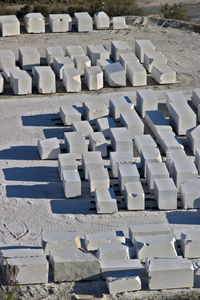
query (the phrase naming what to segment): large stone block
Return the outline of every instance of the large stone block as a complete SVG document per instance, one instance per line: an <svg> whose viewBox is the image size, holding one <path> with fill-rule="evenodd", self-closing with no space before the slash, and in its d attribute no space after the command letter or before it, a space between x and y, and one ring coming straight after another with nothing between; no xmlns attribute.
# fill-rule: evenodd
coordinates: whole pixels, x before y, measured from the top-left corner
<svg viewBox="0 0 200 300"><path fill-rule="evenodd" d="M58 139L55 137L56 138L52 138L41 140L39 140L37 146L39 154L41 159L56 159L58 158L58 154L60 154L60 147Z"/></svg>
<svg viewBox="0 0 200 300"><path fill-rule="evenodd" d="M120 190L123 191L125 190L125 184L129 182L133 183L134 182L139 182L140 180L140 176L136 165L134 164L127 164L123 165L119 165L119 174L118 179L119 177L119 182Z"/></svg>
<svg viewBox="0 0 200 300"><path fill-rule="evenodd" d="M98 90L102 88L103 88L104 83L103 80L103 73L100 67L98 66L93 66L89 67L86 67L84 71L84 79L87 86L89 90Z"/></svg>
<svg viewBox="0 0 200 300"><path fill-rule="evenodd" d="M146 165L147 163L160 162L160 163L162 162L162 158L159 149L154 147L150 147L146 148L146 147L141 150L141 167L143 171L144 177L146 177Z"/></svg>
<svg viewBox="0 0 200 300"><path fill-rule="evenodd" d="M9 82L10 82L10 75L11 71L16 71L16 70L20 71L20 68L15 66L11 67L3 67L3 73L2 74L6 81Z"/></svg>
<svg viewBox="0 0 200 300"><path fill-rule="evenodd" d="M74 57L79 56L84 56L86 55L81 46L67 46L66 49L66 55L70 57L70 59L72 59L73 61Z"/></svg>
<svg viewBox="0 0 200 300"><path fill-rule="evenodd" d="M32 70L33 75L34 79L34 84L36 87L39 93L43 94L54 93L56 92L56 79L55 74L51 68L50 66L39 66L37 67L33 67Z"/></svg>
<svg viewBox="0 0 200 300"><path fill-rule="evenodd" d="M14 94L17 95L23 95L32 94L32 80L31 76L25 71L16 69L11 71L10 72L10 85Z"/></svg>
<svg viewBox="0 0 200 300"><path fill-rule="evenodd" d="M144 63L144 55L145 53L150 51L153 52L155 51L155 47L150 40L136 40L135 43L135 53L137 57L140 61L142 63Z"/></svg>
<svg viewBox="0 0 200 300"><path fill-rule="evenodd" d="M80 32L88 32L93 31L93 21L91 17L88 13L89 12L79 12L74 14L76 27L79 33Z"/></svg>
<svg viewBox="0 0 200 300"><path fill-rule="evenodd" d="M162 52L148 51L144 53L144 66L149 74L150 72L151 74L152 70L153 66L156 65L167 64L167 59L163 53Z"/></svg>
<svg viewBox="0 0 200 300"><path fill-rule="evenodd" d="M160 146L163 152L166 154L170 151L182 149L184 149L184 147L182 143L179 138L175 135L173 131L167 130L158 130L157 135L157 142Z"/></svg>
<svg viewBox="0 0 200 300"><path fill-rule="evenodd" d="M24 22L25 28L28 33L44 33L45 31L45 20L44 16L40 13L29 13L24 16Z"/></svg>
<svg viewBox="0 0 200 300"><path fill-rule="evenodd" d="M32 67L35 66L39 66L40 64L40 54L36 47L20 47L19 50L19 60L21 67L25 70L32 70Z"/></svg>
<svg viewBox="0 0 200 300"><path fill-rule="evenodd" d="M72 153L61 153L63 154L58 154L58 167L59 175L61 180L63 179L63 175L62 174L64 170L77 170L77 166L78 168L75 158Z"/></svg>
<svg viewBox="0 0 200 300"><path fill-rule="evenodd" d="M104 29L108 29L110 25L110 22L109 17L105 12L101 11L102 12L98 12L94 14L94 22L96 29L100 29L98 30Z"/></svg>
<svg viewBox="0 0 200 300"><path fill-rule="evenodd" d="M110 116L112 116L115 120L119 120L120 119L120 115L122 112L131 111L129 110L134 109L134 104L130 102L131 103L127 102L127 101L126 97L122 96L111 96L109 99L109 108Z"/></svg>
<svg viewBox="0 0 200 300"><path fill-rule="evenodd" d="M108 243L115 242L125 243L125 236L124 236L122 231L107 231L105 232L98 232L85 234L84 238L85 244L86 247L88 251L94 251L98 250L99 246L102 244Z"/></svg>
<svg viewBox="0 0 200 300"><path fill-rule="evenodd" d="M134 151L137 150L140 157L141 153L141 152L143 148L157 148L157 144L156 143L150 134L144 134L146 135L141 134L143 135L135 135L134 142Z"/></svg>
<svg viewBox="0 0 200 300"><path fill-rule="evenodd" d="M75 121L81 121L81 113L78 112L72 105L68 104L65 104L60 107L59 115L62 121L66 126L71 125Z"/></svg>
<svg viewBox="0 0 200 300"><path fill-rule="evenodd" d="M64 67L63 72L63 84L67 92L77 92L81 91L81 80L79 72L74 68L65 69Z"/></svg>
<svg viewBox="0 0 200 300"><path fill-rule="evenodd" d="M130 164L134 163L135 162L133 156L132 152L110 152L110 159L111 171L111 175L113 178L117 178L118 176L118 169L119 165Z"/></svg>
<svg viewBox="0 0 200 300"><path fill-rule="evenodd" d="M89 135L90 149L93 151L98 151L100 152L102 157L107 157L107 141L104 136L102 132L94 132Z"/></svg>
<svg viewBox="0 0 200 300"><path fill-rule="evenodd" d="M81 195L81 181L80 176L78 170L64 170L62 173L63 186L65 197L68 198L80 197Z"/></svg>
<svg viewBox="0 0 200 300"><path fill-rule="evenodd" d="M110 294L122 293L125 292L141 290L141 281L139 276L133 277L135 276L129 276L123 277L119 276L121 277L109 277L106 279L106 283Z"/></svg>
<svg viewBox="0 0 200 300"><path fill-rule="evenodd" d="M169 178L169 173L167 168L165 164L166 163L156 162L148 162L146 165L146 171L147 185L150 192L150 193L154 193L154 180L158 178Z"/></svg>
<svg viewBox="0 0 200 300"><path fill-rule="evenodd" d="M195 156L195 164L199 174L200 174L200 148L198 149L196 149Z"/></svg>
<svg viewBox="0 0 200 300"><path fill-rule="evenodd" d="M50 264L53 270L53 276L54 282L61 282L68 281L68 282L84 280L90 281L91 280L95 280L99 278L100 270L100 264L97 258L93 255L89 253L84 253L81 249L65 250L61 251L50 251Z"/></svg>
<svg viewBox="0 0 200 300"><path fill-rule="evenodd" d="M125 17L113 17L112 20L112 28L115 30L126 29L126 22Z"/></svg>
<svg viewBox="0 0 200 300"><path fill-rule="evenodd" d="M109 117L102 117L104 118L100 118L96 120L96 122L97 130L103 133L105 138L110 138L110 130L111 128L115 128L116 127L115 120L114 122L113 118Z"/></svg>
<svg viewBox="0 0 200 300"><path fill-rule="evenodd" d="M180 186L180 195L184 209L187 209L200 208L200 179L196 179L188 178L188 181L182 182Z"/></svg>
<svg viewBox="0 0 200 300"><path fill-rule="evenodd" d="M84 137L89 138L89 136L92 132L93 134L93 129L89 122L87 121L73 121L72 124L72 129L73 131L77 131L81 133Z"/></svg>
<svg viewBox="0 0 200 300"><path fill-rule="evenodd" d="M183 93L182 91L171 91L166 93L166 106L169 111L170 109L170 104L176 102L180 104L178 105L187 104L187 99Z"/></svg>
<svg viewBox="0 0 200 300"><path fill-rule="evenodd" d="M113 189L103 188L97 188L95 191L95 198L96 208L97 214L111 214L116 213L118 212L118 208L116 199L115 194Z"/></svg>
<svg viewBox="0 0 200 300"><path fill-rule="evenodd" d="M0 16L0 30L2 37L7 36L11 36L20 35L20 23L18 19L15 15L7 15L3 16Z"/></svg>
<svg viewBox="0 0 200 300"><path fill-rule="evenodd" d="M74 59L74 63L77 70L81 76L84 75L85 68L90 67L91 67L91 61L89 57L87 56L75 56Z"/></svg>
<svg viewBox="0 0 200 300"><path fill-rule="evenodd" d="M172 178L156 178L154 182L154 191L155 199L160 210L164 210L177 209L177 189Z"/></svg>
<svg viewBox="0 0 200 300"><path fill-rule="evenodd" d="M140 118L137 113L133 108L132 110L123 112L120 115L120 119L121 125L127 128L130 135L132 139L135 139L135 136L139 134L143 134L144 132L144 124Z"/></svg>
<svg viewBox="0 0 200 300"><path fill-rule="evenodd" d="M69 68L69 69L74 68L74 62L68 57L60 56L56 56L58 57L54 57L53 64L53 68L58 78L61 80L63 79L63 70Z"/></svg>
<svg viewBox="0 0 200 300"><path fill-rule="evenodd" d="M130 134L127 128L123 127L118 127L120 128L112 128L110 129L111 139L111 143L112 147L115 152L128 152L133 153L133 142Z"/></svg>
<svg viewBox="0 0 200 300"><path fill-rule="evenodd" d="M83 153L82 160L82 166L84 174L84 177L87 181L89 173L89 172L94 169L102 168L104 167L104 163L102 159L101 152L99 151L93 151L95 152L91 152Z"/></svg>
<svg viewBox="0 0 200 300"><path fill-rule="evenodd" d="M134 86L146 86L147 84L147 74L145 68L138 62L135 62L127 64L127 78L131 85Z"/></svg>
<svg viewBox="0 0 200 300"><path fill-rule="evenodd" d="M97 189L108 189L110 186L110 180L109 175L107 169L106 169L102 167L100 168L101 167L94 169L93 168L90 172L89 170L89 177L90 193L92 194Z"/></svg>
<svg viewBox="0 0 200 300"><path fill-rule="evenodd" d="M122 53L131 53L133 52L133 48L125 41L121 41L117 40L119 41L111 41L111 57L113 61L119 61L119 55Z"/></svg>
<svg viewBox="0 0 200 300"><path fill-rule="evenodd" d="M128 210L144 210L145 208L145 194L141 184L138 180L138 182L134 182L130 181L132 182L127 182L125 185L125 191L126 201L126 205Z"/></svg>
<svg viewBox="0 0 200 300"><path fill-rule="evenodd" d="M180 149L170 150L166 153L166 165L169 171L170 175L170 177L174 178L173 176L174 170L175 172L174 167L174 161L176 161L177 157L180 159L185 160L186 158L186 154L184 150L179 148Z"/></svg>
<svg viewBox="0 0 200 300"><path fill-rule="evenodd" d="M125 244L122 244L118 242L114 242L110 243L100 244L99 248L97 252L97 256L101 261L108 260L125 260L129 259L129 246Z"/></svg>
<svg viewBox="0 0 200 300"><path fill-rule="evenodd" d="M12 50L8 49L9 50L0 50L0 71L3 71L3 68L8 67L15 67L15 58L14 54Z"/></svg>
<svg viewBox="0 0 200 300"><path fill-rule="evenodd" d="M47 64L50 66L52 66L54 61L54 58L57 57L61 57L63 56L64 58L64 52L62 48L63 47L57 46L53 46L51 47L47 47L46 50L46 56Z"/></svg>
<svg viewBox="0 0 200 300"><path fill-rule="evenodd" d="M96 64L96 65L100 67L103 72L103 76L105 77L105 67L108 65L113 63L113 61L109 59L97 59Z"/></svg>
<svg viewBox="0 0 200 300"><path fill-rule="evenodd" d="M92 101L87 101L83 102L83 115L84 119L88 120L91 123L95 123L99 117L100 118L105 117L109 115L109 111L108 108L104 102L101 102L97 100L95 102L94 98Z"/></svg>
<svg viewBox="0 0 200 300"><path fill-rule="evenodd" d="M172 127L170 126L168 122L160 111L161 110L150 110L145 112L145 121L148 126L156 138L158 137L158 133L162 130L172 131Z"/></svg>
<svg viewBox="0 0 200 300"><path fill-rule="evenodd" d="M75 131L77 132L65 132L64 134L64 138L67 151L68 152L73 154L75 158L76 159L80 159L82 158L82 154L87 152L88 150L88 145L84 137L81 132Z"/></svg>
<svg viewBox="0 0 200 300"><path fill-rule="evenodd" d="M126 86L126 74L125 69L122 65L121 63L117 62L116 63L110 64L106 66L105 67L105 79L109 86Z"/></svg>
<svg viewBox="0 0 200 300"><path fill-rule="evenodd" d="M119 53L119 62L124 66L125 70L127 70L127 66L130 64L139 62L138 58L136 57L134 52L129 52L131 53Z"/></svg>
<svg viewBox="0 0 200 300"><path fill-rule="evenodd" d="M194 156L196 151L199 147L200 149L200 125L196 126L196 127L186 131L186 134L187 142L189 146L192 151L192 152Z"/></svg>
<svg viewBox="0 0 200 300"><path fill-rule="evenodd" d="M98 45L92 44L94 45L88 45L87 48L87 54L90 58L92 63L92 65L97 65L97 60L100 59L106 59L104 60L110 59L110 53L106 48L104 45Z"/></svg>
<svg viewBox="0 0 200 300"><path fill-rule="evenodd" d="M52 32L67 32L72 30L72 19L69 14L49 14L49 25Z"/></svg>
<svg viewBox="0 0 200 300"><path fill-rule="evenodd" d="M196 228L197 229L184 229L181 235L181 249L183 256L184 257L189 259L200 258L200 230Z"/></svg>
<svg viewBox="0 0 200 300"><path fill-rule="evenodd" d="M140 116L143 118L145 117L145 112L148 111L153 111L158 109L158 100L156 95L152 89L141 89L136 91L136 109Z"/></svg>
<svg viewBox="0 0 200 300"><path fill-rule="evenodd" d="M165 64L160 64L158 65L154 65L152 69L152 78L159 84L169 84L176 83L176 72L169 66Z"/></svg>

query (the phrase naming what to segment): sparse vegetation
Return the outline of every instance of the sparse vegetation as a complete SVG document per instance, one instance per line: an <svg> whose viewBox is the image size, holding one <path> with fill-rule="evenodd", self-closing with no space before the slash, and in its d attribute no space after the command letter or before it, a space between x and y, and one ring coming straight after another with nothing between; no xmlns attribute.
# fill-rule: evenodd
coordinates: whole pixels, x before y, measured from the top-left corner
<svg viewBox="0 0 200 300"><path fill-rule="evenodd" d="M163 14L164 18L180 20L186 20L188 19L186 14L186 10L183 4L178 4L170 5L167 3L161 7L161 11Z"/></svg>

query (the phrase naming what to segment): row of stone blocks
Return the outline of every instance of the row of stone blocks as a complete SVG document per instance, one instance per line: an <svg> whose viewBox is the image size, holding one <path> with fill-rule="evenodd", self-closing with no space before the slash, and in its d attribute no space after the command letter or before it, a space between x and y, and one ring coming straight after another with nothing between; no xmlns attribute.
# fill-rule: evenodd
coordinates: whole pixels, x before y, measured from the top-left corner
<svg viewBox="0 0 200 300"><path fill-rule="evenodd" d="M69 14L49 14L49 25L52 32L65 32L72 31L72 19ZM25 28L28 33L45 33L45 20L44 16L40 13L29 13L24 16L24 22ZM3 16L0 16L0 31L2 36L11 36L20 35L20 23L15 15L7 15ZM91 16L86 12L74 13L75 20L75 24L78 32L88 32L93 30L93 21ZM94 14L94 21L96 29L108 29L110 26L110 21L108 15L104 12L99 12ZM112 17L112 29L126 29L126 24L125 17Z"/></svg>
<svg viewBox="0 0 200 300"><path fill-rule="evenodd" d="M2 249L0 252L0 263L2 272L8 284L30 284L47 283L49 276L49 264L52 271L51 276L54 282L70 282L84 280L90 281L102 278L105 280L109 291L112 294L137 290L141 290L145 279L148 280L149 289L154 290L158 289L191 288L194 286L194 268L192 262L188 259L200 257L200 248L199 229L187 230L183 230L180 239L180 247L182 256L177 256L177 252L175 248L175 238L167 224L147 224L143 225L134 225L129 228L129 238L125 237L122 231L118 231L89 233L85 234L82 243L79 235L74 232L56 232L44 234L42 238L42 248L35 249L31 249L27 247Z"/></svg>

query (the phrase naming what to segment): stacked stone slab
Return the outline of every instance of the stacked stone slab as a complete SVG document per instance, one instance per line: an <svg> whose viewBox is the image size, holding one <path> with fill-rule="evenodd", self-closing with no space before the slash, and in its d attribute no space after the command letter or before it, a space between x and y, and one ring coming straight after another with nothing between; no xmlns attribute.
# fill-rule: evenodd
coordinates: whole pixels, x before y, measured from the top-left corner
<svg viewBox="0 0 200 300"><path fill-rule="evenodd" d="M127 66L130 64L139 62L138 58L134 55L136 54L132 52L130 53L120 53L119 55L119 59L120 63L124 66L125 70L127 70Z"/></svg>
<svg viewBox="0 0 200 300"><path fill-rule="evenodd" d="M114 30L126 29L126 22L125 17L113 17L112 20L112 26Z"/></svg>
<svg viewBox="0 0 200 300"><path fill-rule="evenodd" d="M118 169L119 165L130 164L134 163L135 161L133 157L133 156L132 152L110 152L110 157L111 173L111 177L113 178L117 178L118 176Z"/></svg>
<svg viewBox="0 0 200 300"><path fill-rule="evenodd" d="M141 166L143 173L144 177L146 177L146 167L147 163L157 163L162 162L162 158L159 149L154 147L150 147L146 148L143 148L141 151Z"/></svg>
<svg viewBox="0 0 200 300"><path fill-rule="evenodd" d="M46 94L55 93L56 91L56 79L55 74L51 68L50 66L37 66L39 67L34 67L33 66L32 71L34 78L34 84L36 87L38 91L38 93L42 94Z"/></svg>
<svg viewBox="0 0 200 300"><path fill-rule="evenodd" d="M160 210L164 210L177 209L177 189L172 178L156 178L154 181L154 191L155 199Z"/></svg>
<svg viewBox="0 0 200 300"><path fill-rule="evenodd" d="M115 152L128 152L133 153L133 144L131 136L128 130L124 127L119 127L121 128L112 128L110 129L111 139L111 143L112 147Z"/></svg>
<svg viewBox="0 0 200 300"><path fill-rule="evenodd" d="M96 210L97 214L113 214L118 212L118 208L116 199L115 194L113 189L103 188L97 188L95 191L95 198Z"/></svg>
<svg viewBox="0 0 200 300"><path fill-rule="evenodd" d="M139 181L135 181L135 182L132 181L130 182L125 183L125 193L126 205L128 210L144 210L145 208L145 194L142 186L140 182Z"/></svg>
<svg viewBox="0 0 200 300"><path fill-rule="evenodd" d="M199 258L200 256L200 230L198 229L186 229L182 232L181 237L181 249L183 256L184 257L190 259Z"/></svg>
<svg viewBox="0 0 200 300"><path fill-rule="evenodd" d="M145 121L148 126L151 130L155 137L158 138L158 135L160 131L172 131L172 129L168 122L163 115L159 110L152 110L150 111L146 111L145 114Z"/></svg>
<svg viewBox="0 0 200 300"><path fill-rule="evenodd" d="M85 69L85 68L90 67L91 67L91 61L89 57L87 56L75 56L74 59L74 63L77 70L81 76L84 75Z"/></svg>
<svg viewBox="0 0 200 300"><path fill-rule="evenodd" d="M145 117L145 112L148 111L157 110L158 108L158 101L157 97L152 89L141 89L136 91L136 109L140 116L143 118Z"/></svg>
<svg viewBox="0 0 200 300"><path fill-rule="evenodd" d="M125 189L125 184L129 182L139 182L140 180L140 176L136 165L134 164L126 164L124 165L119 165L118 171L119 173L118 177L119 179L119 186L122 193Z"/></svg>
<svg viewBox="0 0 200 300"><path fill-rule="evenodd" d="M61 181L63 179L63 175L62 174L64 170L77 170L77 165L74 155L71 153L65 153L61 154L58 154L58 170Z"/></svg>
<svg viewBox="0 0 200 300"><path fill-rule="evenodd" d="M110 25L110 22L109 17L105 12L101 11L102 12L98 12L94 14L94 22L96 29L100 29L98 30L104 29L108 29Z"/></svg>
<svg viewBox="0 0 200 300"><path fill-rule="evenodd" d="M102 132L105 138L110 138L110 130L111 128L115 128L116 126L115 122L114 122L113 118L109 117L103 117L105 118L100 118L96 120L96 124L97 128L98 131Z"/></svg>
<svg viewBox="0 0 200 300"><path fill-rule="evenodd" d="M98 120L97 119L108 116L109 115L109 111L108 108L104 102L101 102L93 100L91 101L87 101L83 102L83 107L82 105L83 111L83 115L84 119L88 120L90 123L94 123ZM101 131L100 129L99 131Z"/></svg>
<svg viewBox="0 0 200 300"><path fill-rule="evenodd" d="M53 46L51 47L47 47L46 50L46 56L47 64L50 66L52 66L54 61L54 58L57 57L61 57L63 56L64 58L64 52L62 48L63 47L57 46Z"/></svg>
<svg viewBox="0 0 200 300"><path fill-rule="evenodd" d="M125 243L125 237L122 231L107 231L106 232L102 232L88 233L84 235L84 240L86 248L89 251L97 251L101 243L102 244L116 242Z"/></svg>
<svg viewBox="0 0 200 300"><path fill-rule="evenodd" d="M102 132L94 132L89 135L89 137L90 147L91 151L97 151L101 152L101 156L103 157L107 157L107 141L104 136Z"/></svg>
<svg viewBox="0 0 200 300"><path fill-rule="evenodd" d="M151 74L153 67L153 66L165 64L167 64L167 59L163 53L162 52L148 51L144 53L144 66L149 74L150 72Z"/></svg>
<svg viewBox="0 0 200 300"><path fill-rule="evenodd" d="M165 164L166 163L152 162L148 162L146 165L146 171L147 185L150 192L150 193L154 193L154 180L158 178L169 178L169 173L167 168Z"/></svg>
<svg viewBox="0 0 200 300"><path fill-rule="evenodd" d="M145 133L144 132L144 124L140 118L137 113L133 108L132 110L123 112L120 115L120 119L121 125L127 128L130 135L132 139L134 139L136 135Z"/></svg>
<svg viewBox="0 0 200 300"><path fill-rule="evenodd" d="M161 64L157 65L157 64L153 66L152 71L152 78L159 84L169 84L176 83L176 72L169 66L165 64Z"/></svg>
<svg viewBox="0 0 200 300"><path fill-rule="evenodd" d="M64 170L62 173L62 177L64 193L66 198L82 197L81 196L81 181L79 173L77 169L73 169L71 170Z"/></svg>
<svg viewBox="0 0 200 300"><path fill-rule="evenodd" d="M200 174L200 148L196 150L195 155L195 164L199 174Z"/></svg>
<svg viewBox="0 0 200 300"><path fill-rule="evenodd" d="M123 41L111 41L111 57L114 62L119 61L119 57L121 53L132 53L133 51L133 49L127 42Z"/></svg>
<svg viewBox="0 0 200 300"><path fill-rule="evenodd" d="M72 19L69 14L49 14L49 24L52 32L67 32L72 30Z"/></svg>
<svg viewBox="0 0 200 300"><path fill-rule="evenodd" d="M65 104L60 107L59 115L64 125L68 126L69 125L73 125L71 124L75 121L81 121L81 113L75 108L71 105L67 104Z"/></svg>
<svg viewBox="0 0 200 300"><path fill-rule="evenodd" d="M16 16L14 15L7 15L3 16L0 16L0 30L2 37L7 36L11 36L20 35L20 23Z"/></svg>
<svg viewBox="0 0 200 300"><path fill-rule="evenodd" d="M92 127L88 121L73 121L72 124L72 130L75 131L80 132L84 137L89 138L89 135L93 132L93 128Z"/></svg>
<svg viewBox="0 0 200 300"><path fill-rule="evenodd" d="M142 149L145 148L157 148L157 144L156 143L150 134L147 134L143 135L135 135L134 142L134 154L135 152L136 156L140 156L141 154Z"/></svg>
<svg viewBox="0 0 200 300"><path fill-rule="evenodd" d="M32 67L41 65L40 64L40 54L36 47L20 47L19 50L19 61L22 68L22 69L27 70L32 70Z"/></svg>
<svg viewBox="0 0 200 300"><path fill-rule="evenodd" d="M74 155L75 159L80 159L82 158L82 154L88 151L88 145L84 137L81 132L76 131L74 132L65 132L64 135L65 145L68 153L72 153Z"/></svg>
<svg viewBox="0 0 200 300"><path fill-rule="evenodd" d="M10 85L12 90L15 95L23 95L32 94L32 80L31 76L25 71L16 69L10 72Z"/></svg>
<svg viewBox="0 0 200 300"><path fill-rule="evenodd" d="M70 68L68 69L64 68L63 71L63 86L64 86L66 91L69 92L77 92L81 91L81 78L79 72L74 68Z"/></svg>
<svg viewBox="0 0 200 300"><path fill-rule="evenodd" d="M86 55L81 46L67 46L66 49L66 55L70 57L70 59L72 59L73 61L74 57L79 56L84 56Z"/></svg>
<svg viewBox="0 0 200 300"><path fill-rule="evenodd" d="M96 45L92 44L94 45L88 45L87 48L87 54L90 58L91 59L92 65L96 65L97 64L97 60L100 59L106 59L104 60L110 59L110 53L106 48L104 45Z"/></svg>
<svg viewBox="0 0 200 300"><path fill-rule="evenodd" d="M76 27L79 33L80 32L88 32L93 31L93 22L91 16L86 12L79 12L74 14Z"/></svg>
<svg viewBox="0 0 200 300"><path fill-rule="evenodd" d="M89 90L98 90L102 88L103 88L103 73L100 67L98 66L92 66L90 67L86 67L84 71L84 79L87 86Z"/></svg>
<svg viewBox="0 0 200 300"><path fill-rule="evenodd" d="M4 67L14 67L15 65L15 58L14 54L12 50L8 49L9 50L0 50L0 71L2 71Z"/></svg>
<svg viewBox="0 0 200 300"><path fill-rule="evenodd" d="M110 64L109 63L106 67L105 65L105 80L108 84L108 85L113 87L120 86L126 86L126 74L125 69L122 65L121 63L117 62L116 63Z"/></svg>
<svg viewBox="0 0 200 300"><path fill-rule="evenodd" d="M184 149L184 147L182 143L178 137L177 137L173 131L167 130L158 130L157 138L157 142L160 146L162 150L166 155L167 153L167 152L175 150Z"/></svg>
<svg viewBox="0 0 200 300"><path fill-rule="evenodd" d="M110 116L112 116L114 120L119 120L120 118L120 114L123 112L129 111L134 108L134 105L132 103L128 103L126 99L126 97L122 96L111 96L109 99L109 108Z"/></svg>
<svg viewBox="0 0 200 300"><path fill-rule="evenodd" d="M195 155L196 149L200 148L200 125L190 130L187 130L186 133L187 143L192 151L193 155Z"/></svg>
<svg viewBox="0 0 200 300"><path fill-rule="evenodd" d="M53 68L58 78L61 80L63 79L63 70L69 68L74 68L74 62L68 57L60 56L56 56L58 57L54 57L53 64Z"/></svg>
<svg viewBox="0 0 200 300"><path fill-rule="evenodd" d="M101 152L99 151L93 151L95 152L91 152L83 153L82 160L82 168L84 173L84 177L87 181L88 180L89 172L94 169L103 168L104 166L103 160L102 159Z"/></svg>
<svg viewBox="0 0 200 300"><path fill-rule="evenodd" d="M110 186L110 180L109 175L107 169L106 169L102 167L98 167L100 168L96 168L89 171L89 180L90 192L92 196L95 191L95 190L100 189L108 189Z"/></svg>
<svg viewBox="0 0 200 300"><path fill-rule="evenodd" d="M40 13L29 13L24 16L24 22L25 28L28 33L44 33L45 31L45 20L44 16Z"/></svg>
<svg viewBox="0 0 200 300"><path fill-rule="evenodd" d="M195 178L197 179L188 178L188 181L182 182L180 185L180 195L184 209L187 209L200 208L200 179Z"/></svg>
<svg viewBox="0 0 200 300"><path fill-rule="evenodd" d="M154 52L155 52L155 47L150 40L136 40L135 43L135 53L137 57L140 61L142 63L144 63L144 54L149 51Z"/></svg>
<svg viewBox="0 0 200 300"><path fill-rule="evenodd" d="M127 78L128 80L132 86L146 86L147 84L147 74L145 69L139 62L135 62L133 63L129 63L127 66Z"/></svg>
<svg viewBox="0 0 200 300"><path fill-rule="evenodd" d="M38 141L37 148L41 159L56 159L58 158L58 154L60 154L60 148L58 140L55 136L54 138L52 138L41 140Z"/></svg>

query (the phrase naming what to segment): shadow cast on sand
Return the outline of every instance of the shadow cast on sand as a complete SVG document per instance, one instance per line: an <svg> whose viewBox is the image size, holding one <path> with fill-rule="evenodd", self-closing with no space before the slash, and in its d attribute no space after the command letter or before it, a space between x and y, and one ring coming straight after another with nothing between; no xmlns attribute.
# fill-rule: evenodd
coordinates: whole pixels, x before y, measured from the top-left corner
<svg viewBox="0 0 200 300"><path fill-rule="evenodd" d="M35 146L11 146L10 148L2 150L0 150L0 159L16 160L40 160L39 155L37 151L37 147Z"/></svg>

